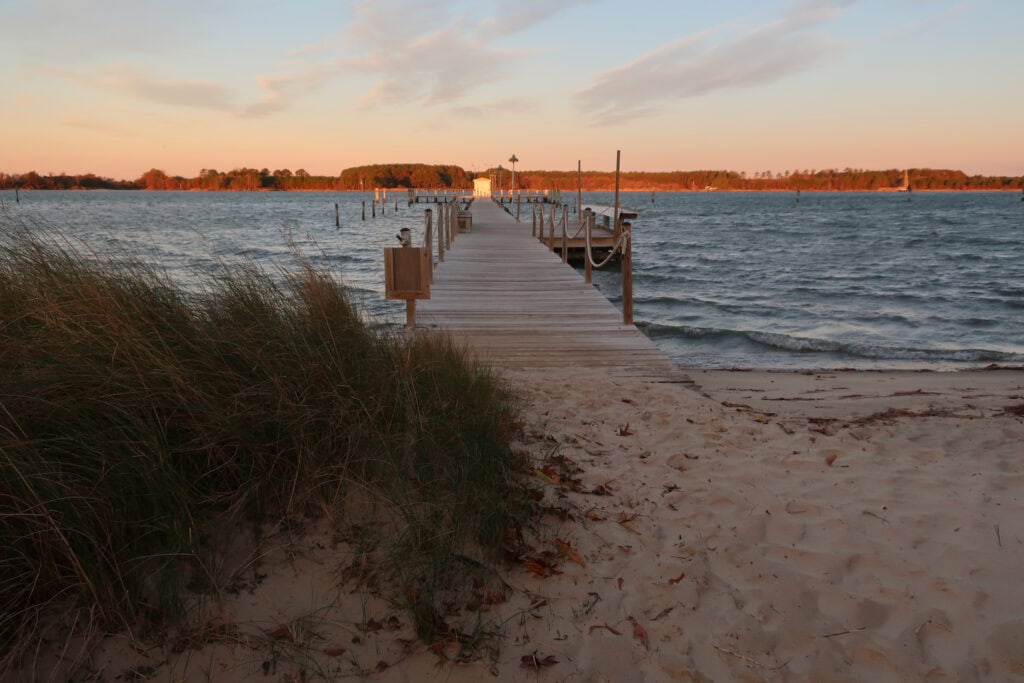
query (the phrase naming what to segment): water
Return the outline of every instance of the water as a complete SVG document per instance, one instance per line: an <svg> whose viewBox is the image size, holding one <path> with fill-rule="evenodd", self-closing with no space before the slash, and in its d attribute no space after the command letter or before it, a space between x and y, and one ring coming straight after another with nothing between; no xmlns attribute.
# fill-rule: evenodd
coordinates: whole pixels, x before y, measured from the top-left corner
<svg viewBox="0 0 1024 683"><path fill-rule="evenodd" d="M634 223L635 319L665 352L683 366L790 368L951 368L1024 363L1024 204L1016 193L802 193L799 204L792 193L659 193L652 204L650 193L624 193L621 203L642 213ZM360 221L361 203L372 199L371 193L241 193L25 192L16 206L12 192L1 192L6 217L37 221L87 241L94 250L125 249L159 265L187 288L222 262L246 257L270 269L291 265L296 251L342 278L368 315L393 325L404 319L404 303L384 301L381 248L398 244L393 235L402 227L412 228L416 244L422 239L424 205L406 207L401 192L392 196L383 216ZM618 306L620 286L618 271L596 271L595 284ZM584 193L584 203L611 203L611 193ZM334 203L339 203L342 227L334 226Z"/></svg>

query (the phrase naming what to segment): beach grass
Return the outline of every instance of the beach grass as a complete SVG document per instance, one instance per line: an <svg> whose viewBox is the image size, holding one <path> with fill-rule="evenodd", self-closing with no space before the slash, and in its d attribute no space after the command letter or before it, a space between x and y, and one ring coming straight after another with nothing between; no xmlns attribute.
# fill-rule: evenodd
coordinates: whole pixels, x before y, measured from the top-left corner
<svg viewBox="0 0 1024 683"><path fill-rule="evenodd" d="M410 335L369 329L337 280L301 261L292 271L269 273L251 264L225 266L196 293L184 293L156 269L126 258L99 259L86 247L20 233L4 235L0 249L0 591L0 675L43 638L54 636L53 617L100 631L162 629L181 617L195 585L217 588L218 551L232 529L285 518L329 518L338 525L368 509L387 524L382 557L394 560L384 579L393 600L407 608L422 637L429 638L446 629L437 600L463 583L467 568L497 557L505 532L529 513L529 500L510 443L518 413L516 399L498 378L443 335Z"/></svg>

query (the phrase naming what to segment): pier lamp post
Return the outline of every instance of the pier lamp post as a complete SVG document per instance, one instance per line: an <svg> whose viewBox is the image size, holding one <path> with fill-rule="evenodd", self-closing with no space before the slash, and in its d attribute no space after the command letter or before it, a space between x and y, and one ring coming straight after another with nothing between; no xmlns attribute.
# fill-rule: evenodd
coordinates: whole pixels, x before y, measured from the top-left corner
<svg viewBox="0 0 1024 683"><path fill-rule="evenodd" d="M512 166L511 191L510 197L515 194L515 165L519 160L514 153L508 160Z"/></svg>
<svg viewBox="0 0 1024 683"><path fill-rule="evenodd" d="M498 172L498 180L499 198L499 202L503 197L503 167L499 164L497 168Z"/></svg>

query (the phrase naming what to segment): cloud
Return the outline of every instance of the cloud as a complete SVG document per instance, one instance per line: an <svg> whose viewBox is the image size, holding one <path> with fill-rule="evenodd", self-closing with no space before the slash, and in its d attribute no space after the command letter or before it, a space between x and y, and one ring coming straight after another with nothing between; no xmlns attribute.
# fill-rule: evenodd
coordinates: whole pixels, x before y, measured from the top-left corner
<svg viewBox="0 0 1024 683"><path fill-rule="evenodd" d="M284 110L295 100L304 95L317 91L337 74L339 68L328 64L277 76L258 78L257 86L265 92L262 100L243 108L242 116L261 117Z"/></svg>
<svg viewBox="0 0 1024 683"><path fill-rule="evenodd" d="M659 103L699 96L721 89L757 86L777 81L835 58L842 50L841 46L816 29L830 21L855 0L800 0L792 5L782 19L765 24L737 37L723 36L728 28L719 27L681 38L651 51L630 63L599 75L593 84L573 94L575 105L598 125L623 123L656 111Z"/></svg>
<svg viewBox="0 0 1024 683"><path fill-rule="evenodd" d="M481 103L457 105L451 108L450 113L458 117L477 119L490 119L496 116L511 113L521 114L536 110L538 106L531 100L517 97L515 98L503 98Z"/></svg>
<svg viewBox="0 0 1024 683"><path fill-rule="evenodd" d="M366 47L365 57L347 62L347 66L378 79L359 100L364 106L419 102L427 106L458 105L480 87L500 79L529 52L524 50L503 48L494 44L495 39L528 30L558 14L594 0L566 0L556 3L545 0L500 0L491 14L484 14L487 6L479 3L454 3L441 0L365 0L357 8L358 19L350 27L348 34L353 43Z"/></svg>
<svg viewBox="0 0 1024 683"><path fill-rule="evenodd" d="M37 18L54 18L53 31L70 32L71 16L87 23L87 35L78 46L90 55L92 66L61 75L87 87L99 87L163 105L204 109L251 119L280 113L339 78L352 75L369 84L357 99L362 107L419 105L432 108L463 107L463 116L473 108L472 97L484 88L500 81L531 52L525 49L502 46L501 38L531 29L558 14L595 0L565 0L557 4L544 0L498 0L483 4L470 0L353 0L351 20L341 32L331 26L321 39L285 52L277 66L262 72L248 84L219 83L201 79L160 77L136 67L95 63L109 51L130 52L144 49L144 36L154 33L152 22L163 15L145 12L129 0L64 0L41 0L45 6ZM131 40L115 42L96 16L111 16L117 29L131 28ZM202 0L181 0L189 4Z"/></svg>
<svg viewBox="0 0 1024 683"><path fill-rule="evenodd" d="M522 32L534 26L543 22L557 14L567 11L577 5L593 4L595 0L563 0L557 3L550 0L500 0L497 4L498 11L496 17L486 19L480 22L481 33L488 36L509 35Z"/></svg>
<svg viewBox="0 0 1024 683"><path fill-rule="evenodd" d="M128 94L144 100L166 105L209 109L217 111L231 111L235 109L233 93L223 85L211 82L188 80L161 79L152 77L133 67L108 67L108 68L85 74L66 71L51 71L50 74L62 76L83 85L103 88Z"/></svg>

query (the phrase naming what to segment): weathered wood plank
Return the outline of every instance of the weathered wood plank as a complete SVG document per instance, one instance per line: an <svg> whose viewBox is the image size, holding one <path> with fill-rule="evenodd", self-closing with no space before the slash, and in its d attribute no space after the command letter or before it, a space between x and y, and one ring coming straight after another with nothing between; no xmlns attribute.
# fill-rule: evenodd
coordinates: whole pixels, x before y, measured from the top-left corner
<svg viewBox="0 0 1024 683"><path fill-rule="evenodd" d="M611 369L652 378L685 381L685 376L653 343L632 325L623 325L621 313L594 287L584 283L583 277L530 234L531 224L518 222L494 203L480 198L472 206L474 230L460 236L435 270L430 299L419 302L418 319L421 326L443 329L473 348L479 356L499 367L590 367Z"/></svg>

